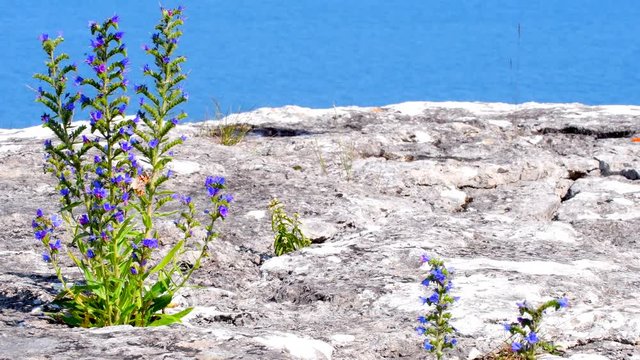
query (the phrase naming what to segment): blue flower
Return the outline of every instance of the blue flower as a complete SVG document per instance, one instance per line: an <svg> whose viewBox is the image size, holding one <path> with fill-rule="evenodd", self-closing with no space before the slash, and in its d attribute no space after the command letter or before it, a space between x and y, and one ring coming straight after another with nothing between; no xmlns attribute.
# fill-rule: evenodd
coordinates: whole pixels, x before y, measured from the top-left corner
<svg viewBox="0 0 640 360"><path fill-rule="evenodd" d="M97 111L93 112L95 111L90 112L90 116L92 121L92 123L94 123L98 121L102 118L102 112L98 110Z"/></svg>
<svg viewBox="0 0 640 360"><path fill-rule="evenodd" d="M81 85L84 79L82 77L78 76L77 76L74 81L74 84L77 85Z"/></svg>
<svg viewBox="0 0 640 360"><path fill-rule="evenodd" d="M529 333L525 338L526 341L531 344L534 344L539 341L539 340L536 333L532 331L532 332Z"/></svg>
<svg viewBox="0 0 640 360"><path fill-rule="evenodd" d="M95 171L97 175L101 176L104 175L104 169L102 167L98 166Z"/></svg>
<svg viewBox="0 0 640 360"><path fill-rule="evenodd" d="M173 123L171 124L178 125L179 121L177 118L172 118L170 121Z"/></svg>
<svg viewBox="0 0 640 360"><path fill-rule="evenodd" d="M521 350L523 346L522 345L521 343L517 342L513 342L511 345L511 349L513 352L517 352Z"/></svg>
<svg viewBox="0 0 640 360"><path fill-rule="evenodd" d="M45 41L49 40L49 35L45 33L43 33L39 36L39 40L42 42L46 42Z"/></svg>
<svg viewBox="0 0 640 360"><path fill-rule="evenodd" d="M510 331L511 329L511 324L505 323L504 322L503 327L505 331Z"/></svg>
<svg viewBox="0 0 640 360"><path fill-rule="evenodd" d="M35 238L38 240L42 240L47 236L48 232L45 230L40 230L35 232Z"/></svg>
<svg viewBox="0 0 640 360"><path fill-rule="evenodd" d="M51 258L48 253L43 253L42 256L43 261L47 262L51 262Z"/></svg>
<svg viewBox="0 0 640 360"><path fill-rule="evenodd" d="M102 160L102 158L100 156L96 155L94 157L94 163L96 163L96 164L101 162Z"/></svg>
<svg viewBox="0 0 640 360"><path fill-rule="evenodd" d="M427 300L427 301L429 304L433 304L438 303L440 297L438 293L436 292L434 292Z"/></svg>
<svg viewBox="0 0 640 360"><path fill-rule="evenodd" d="M145 64L143 67L143 72L146 73L150 72L150 68L148 64ZM147 48L144 50L148 50L148 46ZM146 45L145 46L146 48Z"/></svg>
<svg viewBox="0 0 640 360"><path fill-rule="evenodd" d="M42 209L37 209L36 211L36 215L38 218L42 218L44 215Z"/></svg>
<svg viewBox="0 0 640 360"><path fill-rule="evenodd" d="M154 238L146 238L142 240L142 244L144 247L151 248L158 248L158 240Z"/></svg>
<svg viewBox="0 0 640 360"><path fill-rule="evenodd" d="M104 203L106 204L103 204L103 209L108 212L109 211L115 210L116 208L116 207L108 203Z"/></svg>
<svg viewBox="0 0 640 360"><path fill-rule="evenodd" d="M81 94L80 99L81 104L86 105L90 103L91 101L92 100L88 97L84 95L82 95Z"/></svg>
<svg viewBox="0 0 640 360"><path fill-rule="evenodd" d="M568 304L568 299L565 297L558 299L557 301L560 308L564 308L568 307L569 303Z"/></svg>
<svg viewBox="0 0 640 360"><path fill-rule="evenodd" d="M416 332L420 335L423 335L426 331L426 329L424 327L420 326L415 328Z"/></svg>
<svg viewBox="0 0 640 360"><path fill-rule="evenodd" d="M132 266L130 269L131 274L136 275L138 274L138 272L135 267Z"/></svg>
<svg viewBox="0 0 640 360"><path fill-rule="evenodd" d="M427 278L426 278L420 283L424 286L427 286L427 288L430 284L430 280Z"/></svg>
<svg viewBox="0 0 640 360"><path fill-rule="evenodd" d="M55 242L49 242L49 246L52 252L55 252L61 249L62 247L61 242L58 238Z"/></svg>
<svg viewBox="0 0 640 360"><path fill-rule="evenodd" d="M441 283L447 278L440 268L436 268L436 269L431 270L431 274L435 280Z"/></svg>
<svg viewBox="0 0 640 360"><path fill-rule="evenodd" d="M207 192L208 190L209 196L211 196L212 197L217 195L220 191L220 189L218 188L211 187L207 187Z"/></svg>
<svg viewBox="0 0 640 360"><path fill-rule="evenodd" d="M70 102L64 105L65 110L70 111L72 111L75 107L75 106L73 102L74 101L70 101Z"/></svg>
<svg viewBox="0 0 640 360"><path fill-rule="evenodd" d="M121 40L124 34L123 32L117 32L114 34L114 38L117 40ZM124 63L123 66L125 65Z"/></svg>
<svg viewBox="0 0 640 360"><path fill-rule="evenodd" d="M44 147L47 148L51 148L52 146L52 141L49 139L48 139L44 141Z"/></svg>
<svg viewBox="0 0 640 360"><path fill-rule="evenodd" d="M149 146L150 148L154 148L158 145L159 141L160 140L153 138L155 139L153 139L149 142Z"/></svg>
<svg viewBox="0 0 640 360"><path fill-rule="evenodd" d="M162 58L163 62L163 63L168 64L170 62L170 58L167 56L166 56Z"/></svg>
<svg viewBox="0 0 640 360"><path fill-rule="evenodd" d="M67 196L69 194L70 190L67 188L63 188L60 190L60 194L63 196Z"/></svg>
<svg viewBox="0 0 640 360"><path fill-rule="evenodd" d="M525 301L519 302L518 302L515 304L519 307L517 308L526 308L527 306L526 299Z"/></svg>
<svg viewBox="0 0 640 360"><path fill-rule="evenodd" d="M423 347L425 350L430 351L433 349L434 349L434 347L430 342L429 340L425 340Z"/></svg>
<svg viewBox="0 0 640 360"><path fill-rule="evenodd" d="M424 254L422 255L421 256L421 262L426 263L430 261L430 259L428 255Z"/></svg>
<svg viewBox="0 0 640 360"><path fill-rule="evenodd" d="M52 215L51 215L50 219L53 226L54 227L60 227L62 224L62 220L58 215L54 214Z"/></svg>
<svg viewBox="0 0 640 360"><path fill-rule="evenodd" d="M220 195L220 199L227 202L227 203L231 203L233 200L233 196L230 194L226 194L221 196Z"/></svg>
<svg viewBox="0 0 640 360"><path fill-rule="evenodd" d="M118 24L119 20L119 16L117 15L115 15L111 17L110 22L114 24Z"/></svg>
<svg viewBox="0 0 640 360"><path fill-rule="evenodd" d="M93 250L92 249L88 249L86 254L89 259L91 259L95 257L95 254Z"/></svg>
<svg viewBox="0 0 640 360"><path fill-rule="evenodd" d="M122 223L124 220L124 215L123 211L118 211L114 216L116 220L118 223Z"/></svg>
<svg viewBox="0 0 640 360"><path fill-rule="evenodd" d="M211 186L222 187L225 183L225 178L218 176L214 177L208 176L205 181L205 186Z"/></svg>

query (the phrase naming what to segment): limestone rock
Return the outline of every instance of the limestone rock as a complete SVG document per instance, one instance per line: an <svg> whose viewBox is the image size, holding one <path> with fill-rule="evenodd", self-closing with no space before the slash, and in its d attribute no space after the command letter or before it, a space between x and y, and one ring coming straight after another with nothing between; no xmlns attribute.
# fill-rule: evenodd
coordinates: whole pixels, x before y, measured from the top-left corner
<svg viewBox="0 0 640 360"><path fill-rule="evenodd" d="M640 107L541 104L437 103L413 102L374 108L343 108L314 110L291 106L234 115L232 121L252 126L245 140L229 148L204 135L199 123L178 127L190 139L176 150L175 175L168 183L175 191L190 196L200 210L208 203L202 184L207 175L224 175L235 198L228 218L219 227L221 236L211 244L211 255L173 301L179 307L196 306L183 324L157 328L72 329L46 321L41 313L60 287L50 269L40 259L41 250L29 227L36 208L54 212L58 200L52 177L41 172L42 139L50 136L45 128L0 132L0 309L0 358L113 359L335 359L424 358L420 337L415 333L416 317L427 311L417 298L425 291L419 285L427 269L418 260L422 252L441 257L456 271L454 294L462 298L452 309L460 345L449 353L448 359L474 359L497 349L507 337L500 325L517 317L516 301L539 302L562 295L570 300L570 308L546 315L543 335L561 345L570 359L640 359L640 236L640 145L629 140L640 132ZM315 241L309 248L273 258L273 235L266 206L274 196L301 215L305 233ZM164 251L180 237L169 218L158 227ZM65 275L73 282L81 278L68 260L63 263ZM183 266L193 264L198 248L190 248Z"/></svg>

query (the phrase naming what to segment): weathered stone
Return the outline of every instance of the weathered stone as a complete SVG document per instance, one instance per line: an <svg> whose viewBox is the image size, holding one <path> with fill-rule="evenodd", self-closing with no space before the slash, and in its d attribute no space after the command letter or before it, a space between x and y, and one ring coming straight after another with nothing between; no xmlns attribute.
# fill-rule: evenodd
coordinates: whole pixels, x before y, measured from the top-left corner
<svg viewBox="0 0 640 360"><path fill-rule="evenodd" d="M96 358L185 359L330 359L422 358L421 339L414 331L416 317L427 311L417 298L424 293L419 283L428 269L417 260L422 253L440 256L455 270L454 293L462 298L452 309L460 345L447 358L471 359L489 354L503 345L507 337L500 325L517 317L516 301L542 302L553 297L568 296L571 307L546 315L543 334L563 346L569 359L640 359L640 236L640 145L629 140L640 132L640 107L535 104L428 103L414 102L369 109L355 107L313 110L292 106L234 115L229 121L251 125L249 135L239 144L229 148L204 135L201 123L178 127L190 140L176 150L175 175L169 183L174 190L190 196L201 210L208 204L202 185L207 175L225 175L235 198L230 215L220 228L221 237L212 242L210 254L192 280L193 287L183 288L173 300L177 308L196 307L181 325L143 329L128 327L86 330L49 323L41 314L59 287L31 232L30 223L36 208L54 212L58 201L52 177L41 172L41 140L49 136L46 129L0 130L0 308L0 358L92 359ZM273 257L273 237L267 206L277 196L291 213L299 212L306 232L315 242L310 247L279 257ZM165 253L180 235L169 219L158 226ZM74 282L80 275L68 260L63 263L65 275ZM191 266L198 253L189 251L182 265Z"/></svg>

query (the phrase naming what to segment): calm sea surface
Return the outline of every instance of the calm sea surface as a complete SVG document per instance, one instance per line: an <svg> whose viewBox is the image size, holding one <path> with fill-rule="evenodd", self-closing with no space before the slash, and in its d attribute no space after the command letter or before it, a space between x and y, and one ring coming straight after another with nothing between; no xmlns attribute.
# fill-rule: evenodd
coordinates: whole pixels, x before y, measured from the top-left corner
<svg viewBox="0 0 640 360"><path fill-rule="evenodd" d="M187 20L180 52L188 57L189 78L185 86L191 98L185 109L193 121L212 117L215 112L214 100L226 111L245 111L264 106L298 105L312 107L326 107L346 105L374 106L413 100L441 100L518 102L580 102L588 104L640 104L640 0L618 0L614 2L598 0L466 0L462 1L426 0L260 0L162 2L166 6L186 5ZM62 47L80 64L81 74L89 75L90 71L82 61L89 48L88 21L103 19L117 13L130 50L132 83L141 82L140 69L148 60L141 49L141 44L147 43L159 14L157 1L109 1L51 0L17 1L0 0L2 7L0 14L0 128L16 128L38 124L42 108L33 101L38 83L30 77L35 72L44 70L43 55L37 38L40 33L63 34L66 39ZM86 114L79 113L76 118L86 118Z"/></svg>

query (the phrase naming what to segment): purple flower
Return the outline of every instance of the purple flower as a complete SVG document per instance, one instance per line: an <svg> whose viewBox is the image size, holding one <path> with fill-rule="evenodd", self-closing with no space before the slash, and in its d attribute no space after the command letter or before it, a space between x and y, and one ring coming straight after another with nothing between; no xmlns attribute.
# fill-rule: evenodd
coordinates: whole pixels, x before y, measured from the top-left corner
<svg viewBox="0 0 640 360"><path fill-rule="evenodd" d="M143 67L143 72L146 73L150 72L150 68L148 64L145 64ZM144 50L148 50L148 46L147 48L145 44L146 49Z"/></svg>
<svg viewBox="0 0 640 360"><path fill-rule="evenodd" d="M153 139L149 142L149 146L150 148L154 148L158 145L159 141L160 140L153 138L155 139Z"/></svg>
<svg viewBox="0 0 640 360"><path fill-rule="evenodd" d="M146 238L142 240L142 243L143 247L150 248L158 248L158 240L155 238Z"/></svg>
<svg viewBox="0 0 640 360"><path fill-rule="evenodd" d="M525 301L519 302L518 302L515 304L519 307L517 308L525 308L527 307L526 300Z"/></svg>
<svg viewBox="0 0 640 360"><path fill-rule="evenodd" d="M503 327L505 331L510 331L511 329L511 324L505 323L504 325L503 323Z"/></svg>
<svg viewBox="0 0 640 360"><path fill-rule="evenodd" d="M135 267L132 266L130 269L131 274L136 275L138 274L138 272Z"/></svg>
<svg viewBox="0 0 640 360"><path fill-rule="evenodd" d="M162 58L163 62L163 63L168 64L170 62L170 58L167 56L166 56Z"/></svg>
<svg viewBox="0 0 640 360"><path fill-rule="evenodd" d="M115 15L111 17L110 22L114 24L118 24L119 20L119 16L117 15Z"/></svg>
<svg viewBox="0 0 640 360"><path fill-rule="evenodd" d="M183 142L187 140L187 136L183 135L182 134L180 138Z"/></svg>
<svg viewBox="0 0 640 360"><path fill-rule="evenodd" d="M49 35L45 33L43 33L39 36L39 40L42 42L46 42L45 41L49 40Z"/></svg>
<svg viewBox="0 0 640 360"><path fill-rule="evenodd" d="M95 69L96 73L101 74L106 72L106 68L105 64L100 64L96 66L94 66L94 71Z"/></svg>
<svg viewBox="0 0 640 360"><path fill-rule="evenodd" d="M220 215L222 218L226 218L228 214L228 208L226 206L222 205L218 207L218 211Z"/></svg>
<svg viewBox="0 0 640 360"><path fill-rule="evenodd" d="M102 176L104 175L104 169L102 167L98 166L95 171L97 175Z"/></svg>
<svg viewBox="0 0 640 360"><path fill-rule="evenodd" d="M70 111L72 111L75 107L74 103L75 102L72 101L68 102L68 103L64 105L65 110Z"/></svg>
<svg viewBox="0 0 640 360"><path fill-rule="evenodd" d="M173 118L170 120L174 125L178 125L179 121L177 118Z"/></svg>
<svg viewBox="0 0 640 360"><path fill-rule="evenodd" d="M208 176L205 181L205 186L211 186L215 187L220 188L225 184L225 178L223 177L218 176L214 177Z"/></svg>
<svg viewBox="0 0 640 360"><path fill-rule="evenodd" d="M116 109L122 114L124 114L124 113L126 109L126 104L123 104Z"/></svg>
<svg viewBox="0 0 640 360"><path fill-rule="evenodd" d="M106 197L106 191L104 188L100 187L98 188L94 188L93 192L92 192L94 196L98 199L104 199L102 198Z"/></svg>
<svg viewBox="0 0 640 360"><path fill-rule="evenodd" d="M96 155L94 157L94 163L96 163L96 164L101 162L102 160L100 156Z"/></svg>
<svg viewBox="0 0 640 360"><path fill-rule="evenodd" d="M89 42L91 42L91 46L95 49L96 48L98 48L104 45L104 38L101 36L103 35L98 35L94 41L93 39Z"/></svg>
<svg viewBox="0 0 640 360"><path fill-rule="evenodd" d="M233 196L230 194L226 194L221 196L220 195L220 199L227 202L227 203L231 203L233 200Z"/></svg>
<svg viewBox="0 0 640 360"><path fill-rule="evenodd" d="M104 211L108 211L106 212L112 211L116 209L116 207L108 203L104 203L106 204L103 204L103 207Z"/></svg>
<svg viewBox="0 0 640 360"><path fill-rule="evenodd" d="M48 139L44 141L44 147L47 148L51 148L52 146L52 141L49 139Z"/></svg>
<svg viewBox="0 0 640 360"><path fill-rule="evenodd" d="M420 296L419 297L420 301L421 299L422 305L423 305L428 303L429 301L426 297Z"/></svg>
<svg viewBox="0 0 640 360"><path fill-rule="evenodd" d="M36 211L36 215L38 218L42 218L44 215L42 210L41 209L37 209Z"/></svg>
<svg viewBox="0 0 640 360"><path fill-rule="evenodd" d="M92 55L88 55L86 59L85 60L86 63L90 65L92 65L95 60L95 57Z"/></svg>
<svg viewBox="0 0 640 360"><path fill-rule="evenodd" d="M220 189L219 188L211 187L207 187L207 190L210 196L212 197L217 195L220 191Z"/></svg>
<svg viewBox="0 0 640 360"><path fill-rule="evenodd" d="M46 123L50 121L50 116L47 114L43 114L41 117L41 121L44 123Z"/></svg>
<svg viewBox="0 0 640 360"><path fill-rule="evenodd" d="M54 214L50 216L50 219L52 224L54 228L60 227L62 224L62 220L58 215Z"/></svg>
<svg viewBox="0 0 640 360"><path fill-rule="evenodd" d="M426 263L430 261L430 259L428 255L424 254L422 255L421 256L421 262Z"/></svg>
<svg viewBox="0 0 640 360"><path fill-rule="evenodd" d="M49 254L44 253L43 255L42 253L42 257L43 261L47 262L51 262L51 256L50 258Z"/></svg>
<svg viewBox="0 0 640 360"><path fill-rule="evenodd" d="M166 177L170 178L171 177L173 176L174 172L173 170L169 169L167 172Z"/></svg>
<svg viewBox="0 0 640 360"><path fill-rule="evenodd" d="M74 84L77 85L81 85L84 79L80 76L77 76L74 81Z"/></svg>
<svg viewBox="0 0 640 360"><path fill-rule="evenodd" d="M420 326L415 328L416 332L420 335L423 335L426 331L426 329L424 327Z"/></svg>
<svg viewBox="0 0 640 360"><path fill-rule="evenodd" d="M129 193L124 193L122 196L122 200L125 205L129 204L128 203L129 197L130 197Z"/></svg>
<svg viewBox="0 0 640 360"><path fill-rule="evenodd" d="M123 32L117 32L114 34L114 38L117 40L121 40L124 34Z"/></svg>
<svg viewBox="0 0 640 360"><path fill-rule="evenodd" d="M83 214L79 217L78 221L82 226L86 226L89 222L90 221L88 216L87 214Z"/></svg>
<svg viewBox="0 0 640 360"><path fill-rule="evenodd" d="M49 246L52 252L56 252L62 248L61 242L58 238L55 242L51 242L50 241Z"/></svg>
<svg viewBox="0 0 640 360"><path fill-rule="evenodd" d="M95 257L95 254L93 250L92 249L88 249L86 254L89 259L91 259Z"/></svg>
<svg viewBox="0 0 640 360"><path fill-rule="evenodd" d="M420 283L424 286L427 286L427 288L430 284L430 280L427 278L426 278Z"/></svg>
<svg viewBox="0 0 640 360"><path fill-rule="evenodd" d="M60 190L60 194L63 196L67 196L69 194L70 190L67 188L63 188Z"/></svg>
<svg viewBox="0 0 640 360"><path fill-rule="evenodd" d="M522 344L518 342L513 342L511 345L511 349L513 352L517 352L521 350L522 348Z"/></svg>
<svg viewBox="0 0 640 360"><path fill-rule="evenodd" d="M124 214L122 210L116 213L114 217L118 223L122 223L124 220Z"/></svg>
<svg viewBox="0 0 640 360"><path fill-rule="evenodd" d="M90 98L84 95L82 95L81 94L80 99L81 104L86 105L90 103L91 102Z"/></svg>

